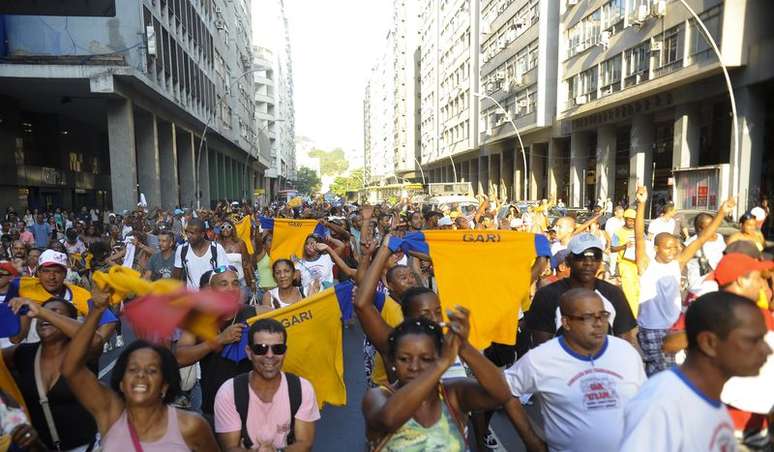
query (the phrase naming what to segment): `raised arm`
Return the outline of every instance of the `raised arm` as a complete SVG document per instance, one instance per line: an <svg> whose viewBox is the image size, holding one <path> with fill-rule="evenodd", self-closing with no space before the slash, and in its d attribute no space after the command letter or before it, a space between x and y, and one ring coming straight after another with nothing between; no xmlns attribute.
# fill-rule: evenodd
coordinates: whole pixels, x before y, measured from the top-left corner
<svg viewBox="0 0 774 452"><path fill-rule="evenodd" d="M645 208L648 196L647 189L643 186L639 186L636 193L636 198L638 202L634 228L635 242L635 258L639 274L643 274L647 268L649 261L646 253L645 230L644 222Z"/></svg>
<svg viewBox="0 0 774 452"><path fill-rule="evenodd" d="M591 224L595 222L601 217L602 213L601 210L600 212L591 217L590 219L580 225L577 225L574 231L574 235L575 234L579 233L589 228Z"/></svg>
<svg viewBox="0 0 774 452"><path fill-rule="evenodd" d="M334 262L342 272L350 278L354 278L356 275L356 269L349 267L343 259L339 255L336 251L326 244L322 243L318 243L317 248L319 251L328 252Z"/></svg>
<svg viewBox="0 0 774 452"><path fill-rule="evenodd" d="M387 245L389 235L385 240L385 244L380 247L365 274L357 289L357 293L354 299L354 306L359 321L367 338L383 356L386 356L388 348L388 337L392 330L389 326L383 319L374 304L376 289L384 267L391 253Z"/></svg>
<svg viewBox="0 0 774 452"><path fill-rule="evenodd" d="M110 294L95 287L92 293L93 305L88 314L84 323L79 329L69 344L62 363L61 374L66 378L71 389L79 401L96 420L100 433L104 435L112 424L120 415L124 408L124 404L120 397L110 389L102 385L94 374L85 365L92 341L100 319L106 310L109 303Z"/></svg>
<svg viewBox="0 0 774 452"><path fill-rule="evenodd" d="M715 236L717 230L722 222L724 217L732 212L735 206L735 199L732 196L723 203L712 221L700 234L695 241L686 246L678 257L678 261L682 270L685 266L701 247L710 239Z"/></svg>

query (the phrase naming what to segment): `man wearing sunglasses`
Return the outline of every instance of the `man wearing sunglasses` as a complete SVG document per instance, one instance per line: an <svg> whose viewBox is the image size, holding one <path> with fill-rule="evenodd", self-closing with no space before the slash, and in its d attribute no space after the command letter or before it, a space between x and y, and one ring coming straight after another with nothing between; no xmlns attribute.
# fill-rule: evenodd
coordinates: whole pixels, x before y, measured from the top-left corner
<svg viewBox="0 0 774 452"><path fill-rule="evenodd" d="M287 332L281 323L273 319L260 319L250 327L246 352L253 370L229 380L219 388L215 401L215 430L222 450L281 450L292 444L294 451L310 451L314 441L315 423L320 417L313 387L307 380L281 371L287 349Z"/></svg>
<svg viewBox="0 0 774 452"><path fill-rule="evenodd" d="M541 402L540 407L548 450L577 451L617 451L623 435L625 407L646 380L643 363L639 354L628 342L608 335L608 321L611 315L600 296L594 291L584 288L573 288L562 294L559 301L563 334L529 351L510 368L506 370L505 375L514 396L519 397L532 394L539 395ZM523 413L507 410L514 425L529 425Z"/></svg>
<svg viewBox="0 0 774 452"><path fill-rule="evenodd" d="M610 313L608 320L611 333L631 343L637 349L637 323L622 290L616 286L596 277L602 262L604 246L599 238L590 233L576 235L568 244L568 251L565 260L570 269L570 276L537 290L530 308L526 315L526 325L532 337L534 347L561 333L562 323L559 302L560 297L573 288L583 288L593 291L601 298L606 311Z"/></svg>

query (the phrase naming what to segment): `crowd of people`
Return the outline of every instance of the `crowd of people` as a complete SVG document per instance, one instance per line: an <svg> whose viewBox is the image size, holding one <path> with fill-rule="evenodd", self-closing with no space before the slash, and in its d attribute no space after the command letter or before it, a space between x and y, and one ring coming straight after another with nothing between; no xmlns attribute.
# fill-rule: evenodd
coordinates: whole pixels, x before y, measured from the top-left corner
<svg viewBox="0 0 774 452"><path fill-rule="evenodd" d="M774 363L770 357L774 343L774 252L760 231L769 213L763 208L740 216L738 232L724 237L717 230L735 208L733 198L722 203L716 213L699 213L691 224L679 224L669 203L646 225L647 189L639 187L633 206L596 206L584 222L567 215L563 205L546 199L527 209L482 197L479 209L467 211L455 205L433 208L405 199L392 206L298 199L257 209L246 203L220 202L214 209L138 209L117 214L92 209L16 212L9 207L0 226L0 308L20 317L18 332L0 339L0 450L136 451L211 450L301 451L313 448L320 409L310 380L282 370L292 329L269 317L246 323L260 314L288 308L347 280L355 285L350 303L365 336L362 359L368 389L361 400L368 449L374 451L438 451L491 450L499 446L489 423L494 412L502 409L529 451L731 451L742 445L756 451L772 447ZM434 230L540 235L550 243L550 251L533 257L529 294L522 302L514 340L478 349L471 342L471 319L477 311L444 303L433 256L394 245L395 240ZM132 268L148 281L178 280L190 291L208 290L239 295L239 310L218 319L216 338L206 339L180 325L172 337L134 339L122 317L133 296L111 304L114 294L96 281L94 275L116 266ZM275 231L264 226L266 219L316 220L324 232L305 236L297 256L271 258ZM121 350L106 381L100 381L99 357L120 342ZM480 304L514 302L490 297L482 285ZM240 359L228 358L225 348L245 347Z"/></svg>

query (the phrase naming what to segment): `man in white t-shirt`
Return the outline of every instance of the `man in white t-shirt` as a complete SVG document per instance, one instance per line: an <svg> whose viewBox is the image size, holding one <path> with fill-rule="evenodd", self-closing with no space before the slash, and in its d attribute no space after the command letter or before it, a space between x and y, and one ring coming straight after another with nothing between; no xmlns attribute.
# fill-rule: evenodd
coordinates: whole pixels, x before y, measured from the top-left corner
<svg viewBox="0 0 774 452"><path fill-rule="evenodd" d="M287 332L281 323L273 319L260 319L250 327L246 352L253 366L252 371L226 381L217 392L214 407L215 430L222 450L282 450L292 444L292 450L311 450L315 435L315 423L320 417L314 389L310 382L303 378L281 371L287 349Z"/></svg>
<svg viewBox="0 0 774 452"><path fill-rule="evenodd" d="M662 209L661 214L650 222L648 229L648 239L652 240L660 233L664 233L664 232L675 235L677 232L677 222L674 217L675 213L674 204L668 203Z"/></svg>
<svg viewBox="0 0 774 452"><path fill-rule="evenodd" d="M727 380L734 376L756 376L772 350L765 342L766 327L762 314L752 301L741 296L725 292L714 292L702 296L691 304L686 314L687 356L683 365L658 374L647 381L635 398L631 400L625 409L624 437L619 450L623 452L645 452L658 451L681 452L725 452L737 450L733 423L720 399L722 389Z"/></svg>
<svg viewBox="0 0 774 452"><path fill-rule="evenodd" d="M726 243L724 237L716 232L714 236L709 238L690 261L686 265L688 288L691 293L696 293L700 291L704 282L706 276L716 268L718 263L722 258L726 247ZM710 225L713 219L712 215L702 212L697 215L693 220L695 233L684 242L686 247L695 241L704 229Z"/></svg>
<svg viewBox="0 0 774 452"><path fill-rule="evenodd" d="M624 408L646 379L640 355L628 342L608 334L609 314L598 294L588 289L576 288L566 292L559 298L564 334L550 340L531 350L506 371L505 375L514 396L519 397L530 394L538 396L548 449L554 451L615 451L622 438ZM513 412L507 411L514 425L524 425L524 419L513 418Z"/></svg>
<svg viewBox="0 0 774 452"><path fill-rule="evenodd" d="M608 219L605 223L604 230L611 239L615 236L616 232L625 225L624 212L624 208L621 206L616 206L613 212L613 216ZM609 267L610 275L616 275L616 266L618 254L611 252L609 254Z"/></svg>
<svg viewBox="0 0 774 452"><path fill-rule="evenodd" d="M205 227L201 219L193 218L188 223L185 230L188 242L176 248L173 278L185 281L188 289L199 289L201 276L208 271L221 267L227 267L229 263L224 249L220 244L206 240Z"/></svg>

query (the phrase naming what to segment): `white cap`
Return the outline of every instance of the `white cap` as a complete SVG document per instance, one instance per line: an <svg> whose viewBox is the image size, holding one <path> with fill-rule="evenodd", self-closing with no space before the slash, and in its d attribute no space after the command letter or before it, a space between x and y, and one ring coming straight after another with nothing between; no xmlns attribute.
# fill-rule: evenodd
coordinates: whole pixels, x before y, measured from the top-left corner
<svg viewBox="0 0 774 452"><path fill-rule="evenodd" d="M751 209L750 213L756 220L760 222L764 220L766 217L766 213L764 209L760 207L753 207L755 208Z"/></svg>
<svg viewBox="0 0 774 452"><path fill-rule="evenodd" d="M46 249L40 256L38 262L38 267L57 265L67 268L68 266L68 259L66 254L50 249Z"/></svg>
<svg viewBox="0 0 774 452"><path fill-rule="evenodd" d="M438 226L451 226L453 223L450 217L448 216L442 216L438 221Z"/></svg>

